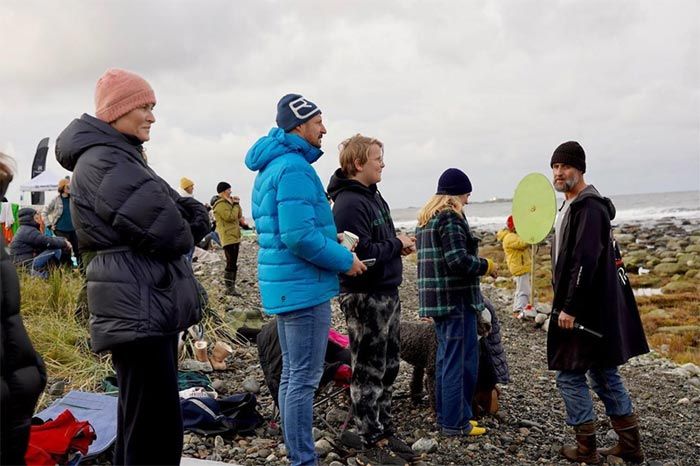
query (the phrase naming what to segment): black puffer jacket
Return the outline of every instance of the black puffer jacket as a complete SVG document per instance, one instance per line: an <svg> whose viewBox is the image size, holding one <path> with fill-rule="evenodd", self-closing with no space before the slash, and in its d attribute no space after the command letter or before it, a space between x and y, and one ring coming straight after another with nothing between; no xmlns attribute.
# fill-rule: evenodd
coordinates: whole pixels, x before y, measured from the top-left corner
<svg viewBox="0 0 700 466"><path fill-rule="evenodd" d="M547 346L549 370L586 370L592 367L611 367L623 364L630 358L649 351L634 296L626 292L619 279L611 238L611 221L615 216L615 208L610 200L601 196L593 186L589 184L570 205L568 214L562 223L561 245L553 272L554 297L552 306L554 311L563 311L575 317L575 322L603 334L601 339L580 330L561 330L556 323L556 317L549 327Z"/></svg>
<svg viewBox="0 0 700 466"><path fill-rule="evenodd" d="M197 322L201 316L197 288L192 270L183 257L210 229L206 209L193 198L182 198L147 165L142 155L140 142L118 132L108 124L84 114L80 119L74 120L59 136L56 143L56 158L63 167L74 172L71 184L71 212L81 250L97 252L87 269L88 302L91 313L90 327L93 349L99 351L144 337L174 334Z"/></svg>
<svg viewBox="0 0 700 466"><path fill-rule="evenodd" d="M484 304L491 315L491 329L488 335L484 338L484 342L486 350L486 356L491 363L496 383L505 384L510 383L509 369L504 349L501 340L500 323L498 319L496 310L491 301L484 297Z"/></svg>
<svg viewBox="0 0 700 466"><path fill-rule="evenodd" d="M66 245L66 240L58 237L50 237L42 234L39 228L39 224L34 221L35 210L27 207L19 210L18 217L20 226L15 235L10 245L10 253L15 264L19 264L31 260L37 255L48 249L63 249Z"/></svg>
<svg viewBox="0 0 700 466"><path fill-rule="evenodd" d="M4 240L0 234L0 373L0 412L2 412L0 430L0 464L24 464L24 455L29 440L30 423L36 403L46 383L46 373L43 362L34 349L28 336L19 313L20 307L20 297L18 277L5 250Z"/></svg>
<svg viewBox="0 0 700 466"><path fill-rule="evenodd" d="M397 238L389 207L375 185L368 187L353 179L347 179L339 168L331 178L328 187L328 192L334 202L333 209L334 219L339 232L349 231L359 236L359 241L354 251L361 260L374 258L377 262L360 276L352 277L343 274L339 275L342 292L364 293L396 290L402 281L401 241Z"/></svg>

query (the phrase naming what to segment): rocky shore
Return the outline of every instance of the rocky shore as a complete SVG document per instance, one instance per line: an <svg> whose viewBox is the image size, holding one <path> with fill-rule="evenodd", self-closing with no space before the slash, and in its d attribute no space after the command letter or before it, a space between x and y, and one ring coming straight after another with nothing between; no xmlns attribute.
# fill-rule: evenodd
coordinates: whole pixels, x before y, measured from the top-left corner
<svg viewBox="0 0 700 466"><path fill-rule="evenodd" d="M395 387L394 415L399 434L421 452L423 465L569 464L557 455L561 444L572 441L573 435L564 422L564 407L555 385L554 374L546 368L546 334L532 322L513 319L510 310L511 300L510 280L507 276L483 285L484 291L496 305L502 326L502 334L513 382L501 388L500 412L479 421L488 429L487 435L472 439L448 439L438 434L427 400L416 407L408 396L411 368L403 361ZM688 354L697 355L699 334L698 330L700 265L700 229L696 223L671 220L651 226L627 225L616 230L635 288L661 289L638 299L645 324L653 328L651 342L658 333L689 339ZM641 421L641 436L648 466L700 465L700 368L693 363L679 364L662 357L672 348L663 348L663 339L656 339L661 342L653 352L633 360L621 368ZM258 395L259 410L267 422L251 437L204 437L190 433L185 434L184 456L248 465L288 465L278 425L273 419L272 399L265 385L255 346L238 344L229 360L229 370L210 374L222 395L250 391ZM239 291L244 295L226 303L229 321L253 327L268 319L259 316L259 299L256 281L256 244L249 237L242 246L239 261ZM356 465L354 453L341 447L336 431L346 414L347 400L341 397L336 404L316 409L316 441L323 465ZM401 288L403 319L417 320L416 260L407 257L404 264L404 283ZM614 444L615 437L601 405L597 401L599 446ZM198 272L202 281L216 283L221 275L222 262L200 265ZM492 233L482 232L482 255L498 255L499 250ZM544 247L538 252L538 262L542 264L538 277L546 281L548 249ZM334 326L343 332L344 322L334 303ZM609 457L608 464L623 464L619 458ZM540 291L540 299L545 305L546 291ZM665 299L665 308L657 305L659 298ZM669 296L677 297L681 304L668 300ZM690 316L687 320L676 321L682 315ZM677 330L666 331L662 327L673 327Z"/></svg>

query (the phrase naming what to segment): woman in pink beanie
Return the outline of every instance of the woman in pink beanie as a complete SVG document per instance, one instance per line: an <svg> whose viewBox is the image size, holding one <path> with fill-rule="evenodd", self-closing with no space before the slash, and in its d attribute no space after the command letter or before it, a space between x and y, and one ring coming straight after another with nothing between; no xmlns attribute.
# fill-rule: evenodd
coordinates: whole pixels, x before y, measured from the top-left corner
<svg viewBox="0 0 700 466"><path fill-rule="evenodd" d="M146 80L131 72L119 69L108 69L97 83L95 94L96 118L86 114L72 122L56 140L56 157L61 165L72 172L70 207L86 270L91 344L95 352L111 351L119 388L118 419L114 464L179 464L182 450L183 432L177 380L177 334L202 318L198 285L184 256L210 229L208 215L203 205L192 198L182 198L146 164L141 143L149 141L156 95Z"/></svg>

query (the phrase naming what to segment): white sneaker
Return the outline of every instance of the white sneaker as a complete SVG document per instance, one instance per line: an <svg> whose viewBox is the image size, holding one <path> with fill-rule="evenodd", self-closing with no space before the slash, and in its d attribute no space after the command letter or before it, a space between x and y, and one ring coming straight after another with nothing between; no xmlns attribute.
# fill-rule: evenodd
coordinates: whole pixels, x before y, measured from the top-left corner
<svg viewBox="0 0 700 466"><path fill-rule="evenodd" d="M530 305L527 305L522 312L525 318L534 318L537 314L537 310Z"/></svg>

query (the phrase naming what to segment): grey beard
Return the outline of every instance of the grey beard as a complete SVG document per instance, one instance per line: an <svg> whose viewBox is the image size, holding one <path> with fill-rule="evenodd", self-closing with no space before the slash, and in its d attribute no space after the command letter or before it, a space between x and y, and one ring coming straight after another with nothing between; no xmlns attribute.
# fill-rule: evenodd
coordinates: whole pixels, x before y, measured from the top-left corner
<svg viewBox="0 0 700 466"><path fill-rule="evenodd" d="M573 178L565 180L563 186L559 187L555 184L554 185L555 190L559 192L565 193L571 191L571 190L578 182L579 180L577 176L573 177Z"/></svg>

